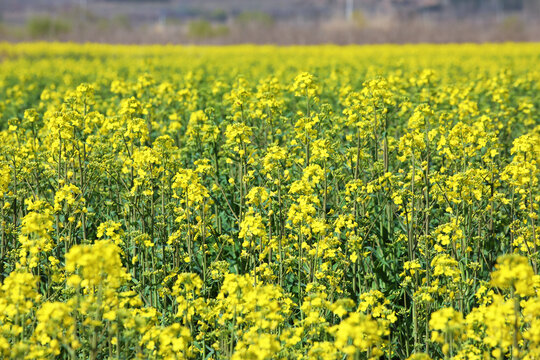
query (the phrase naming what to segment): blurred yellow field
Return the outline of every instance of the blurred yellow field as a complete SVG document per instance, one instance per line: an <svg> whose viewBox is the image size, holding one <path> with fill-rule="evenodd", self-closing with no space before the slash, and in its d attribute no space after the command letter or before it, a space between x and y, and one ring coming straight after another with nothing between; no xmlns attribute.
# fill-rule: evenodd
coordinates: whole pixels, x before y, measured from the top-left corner
<svg viewBox="0 0 540 360"><path fill-rule="evenodd" d="M0 357L8 359L431 359L540 359L540 292L538 219L540 200L540 48L539 44L329 46L297 47L249 46L212 47L83 45L46 43L0 44L0 207L1 211L0 306Z"/></svg>

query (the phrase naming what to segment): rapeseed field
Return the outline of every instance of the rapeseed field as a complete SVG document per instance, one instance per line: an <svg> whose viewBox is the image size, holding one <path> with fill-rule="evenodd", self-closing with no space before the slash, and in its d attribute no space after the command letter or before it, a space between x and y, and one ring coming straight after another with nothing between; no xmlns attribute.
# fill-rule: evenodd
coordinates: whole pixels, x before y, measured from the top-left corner
<svg viewBox="0 0 540 360"><path fill-rule="evenodd" d="M540 203L540 48L539 44L279 47L263 46L200 47L25 43L0 45L0 358L14 359L540 359L539 207Z"/></svg>

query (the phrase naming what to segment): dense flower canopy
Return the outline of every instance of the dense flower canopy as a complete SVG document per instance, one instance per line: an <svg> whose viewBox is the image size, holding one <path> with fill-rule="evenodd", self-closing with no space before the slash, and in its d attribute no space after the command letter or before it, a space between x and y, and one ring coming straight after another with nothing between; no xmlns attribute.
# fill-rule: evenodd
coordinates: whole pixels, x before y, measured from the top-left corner
<svg viewBox="0 0 540 360"><path fill-rule="evenodd" d="M0 44L0 213L1 226L0 285L0 357L8 359L106 359L362 359L395 358L428 359L540 358L539 236L540 176L540 49L537 44L376 46L366 47L221 47L126 46L38 44Z"/></svg>

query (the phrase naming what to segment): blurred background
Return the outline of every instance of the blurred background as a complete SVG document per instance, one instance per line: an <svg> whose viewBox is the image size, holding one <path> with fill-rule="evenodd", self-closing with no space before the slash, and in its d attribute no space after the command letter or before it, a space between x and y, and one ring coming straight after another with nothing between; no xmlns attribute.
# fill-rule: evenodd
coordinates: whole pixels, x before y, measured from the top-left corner
<svg viewBox="0 0 540 360"><path fill-rule="evenodd" d="M367 43L470 42L505 41L540 41L540 0L153 0L0 0L0 40L13 41L46 40L89 42L130 43L236 44L243 43L278 44L307 44L330 43L342 44Z"/></svg>

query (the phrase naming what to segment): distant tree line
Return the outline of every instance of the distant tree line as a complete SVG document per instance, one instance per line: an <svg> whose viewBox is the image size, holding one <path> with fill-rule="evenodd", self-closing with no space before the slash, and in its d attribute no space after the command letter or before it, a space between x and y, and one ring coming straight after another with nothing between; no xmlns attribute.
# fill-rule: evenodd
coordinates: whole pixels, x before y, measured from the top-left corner
<svg viewBox="0 0 540 360"><path fill-rule="evenodd" d="M345 6L345 13L349 18L353 9L365 11L369 12L373 11L382 12L392 10L399 15L408 16L423 13L439 14L443 16L464 17L471 15L477 16L521 12L527 15L534 15L540 13L540 0L327 0L327 3L339 6Z"/></svg>

